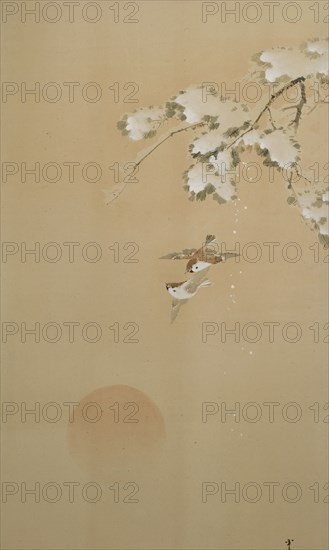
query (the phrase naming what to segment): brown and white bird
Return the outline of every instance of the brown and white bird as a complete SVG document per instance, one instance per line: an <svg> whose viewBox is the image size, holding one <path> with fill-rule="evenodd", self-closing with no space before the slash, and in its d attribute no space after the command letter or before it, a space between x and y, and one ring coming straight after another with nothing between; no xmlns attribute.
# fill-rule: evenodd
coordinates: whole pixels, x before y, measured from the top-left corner
<svg viewBox="0 0 329 550"><path fill-rule="evenodd" d="M181 282L175 283L166 283L166 288L172 299L171 322L173 322L176 318L181 306L185 304L188 300L195 296L199 289L210 286L212 283L205 277L205 273L195 273L189 280Z"/></svg>
<svg viewBox="0 0 329 550"><path fill-rule="evenodd" d="M160 258L163 259L189 259L186 268L186 272L196 273L208 268L212 265L225 261L226 259L238 256L238 254L227 252L229 253L219 253L217 245L213 244L216 238L214 235L207 235L204 243L200 249L186 249L179 253L172 253Z"/></svg>

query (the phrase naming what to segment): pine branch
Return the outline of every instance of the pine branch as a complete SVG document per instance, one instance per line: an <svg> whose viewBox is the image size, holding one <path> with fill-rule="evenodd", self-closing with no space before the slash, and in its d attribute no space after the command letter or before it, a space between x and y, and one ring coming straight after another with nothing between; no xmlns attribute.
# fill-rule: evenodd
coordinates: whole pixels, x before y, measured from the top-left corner
<svg viewBox="0 0 329 550"><path fill-rule="evenodd" d="M292 190L294 197L298 206L300 209L300 202L298 196L298 194L295 189L292 183L292 179L293 175L292 171L291 171L288 182L288 189ZM295 168L296 173L298 174L297 168Z"/></svg>
<svg viewBox="0 0 329 550"><path fill-rule="evenodd" d="M268 111L275 100L279 97L286 91L297 84L304 83L305 77L301 76L291 81L284 86L274 94L272 94L269 100L265 106L254 121L251 126L240 135L235 138L234 141L229 144L226 148L226 150L230 149L236 142L244 137L248 133L255 129L256 126L266 111Z"/></svg>
<svg viewBox="0 0 329 550"><path fill-rule="evenodd" d="M297 131L302 113L302 110L307 101L306 98L306 92L305 85L303 81L302 81L298 84L300 85L301 93L301 98L299 103L295 107L297 111L296 114L295 119L288 125L293 125L295 126L295 130Z"/></svg>
<svg viewBox="0 0 329 550"><path fill-rule="evenodd" d="M269 117L270 122L272 126L273 130L276 130L277 128L274 123L271 110L270 107L267 107L267 109Z"/></svg>
<svg viewBox="0 0 329 550"><path fill-rule="evenodd" d="M142 156L135 164L134 171L129 175L132 176L135 174L137 169L148 156L149 156L159 147L166 141L175 135L184 131L197 129L196 128L205 126L207 122L201 122L189 126L181 127L177 129L172 131L159 141L146 152ZM105 204L107 205L114 201L122 193L129 182L124 182L120 189L116 189L116 193L111 200L110 200Z"/></svg>
<svg viewBox="0 0 329 550"><path fill-rule="evenodd" d="M202 123L197 123L193 125L184 127L170 132L166 137L161 140L145 154L142 157L135 165L135 169L151 154L161 145L170 138L179 133L190 129L194 130L198 127L202 127L207 123L203 122L200 122Z"/></svg>
<svg viewBox="0 0 329 550"><path fill-rule="evenodd" d="M293 122L297 128L300 120L303 106L306 102L305 85L304 86L305 77L301 76L284 85L282 88L275 93L271 95L270 99L249 128L235 138L225 149L228 150L239 140L254 129L266 111L268 112L273 129L275 128L270 108L274 101L290 88L298 84L300 85L302 93L300 103L296 106L294 106L297 110L296 116ZM188 126L179 128L171 132L159 141L136 162L134 171L131 175L133 176L138 168L146 158L150 156L156 149L173 136L181 132L205 126L207 122L201 122ZM111 200L106 203L108 205L121 195L125 188L128 182L124 182L121 189L116 189L116 192Z"/></svg>

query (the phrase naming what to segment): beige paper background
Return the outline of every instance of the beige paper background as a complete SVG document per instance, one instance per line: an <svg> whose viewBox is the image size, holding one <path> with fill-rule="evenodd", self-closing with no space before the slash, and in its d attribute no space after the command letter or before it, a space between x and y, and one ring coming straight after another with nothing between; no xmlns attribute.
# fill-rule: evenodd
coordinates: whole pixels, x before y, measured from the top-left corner
<svg viewBox="0 0 329 550"><path fill-rule="evenodd" d="M16 17L3 26L3 80L21 82L100 82L104 97L95 105L78 97L74 103L21 102L13 96L3 107L3 160L15 162L97 162L103 166L103 180L92 185L78 177L70 184L64 176L59 183L21 183L17 178L3 185L3 241L100 243L104 255L98 263L86 263L79 254L75 263L20 262L17 254L3 266L3 320L18 322L97 322L104 328L101 341L91 345L78 337L73 345L64 337L57 343L21 343L18 334L3 347L2 396L4 401L39 403L79 401L98 388L126 384L148 395L162 415L166 435L159 441L145 429L150 425L161 433L161 420L150 415L135 427L147 431L138 441L120 424L128 448L119 457L101 442L113 433L106 423L91 457L71 455L66 421L22 424L18 414L3 425L2 480L20 482L98 482L104 491L101 501L91 504L78 497L73 504L63 497L59 502L21 503L15 495L3 506L2 543L5 549L259 549L284 549L287 536L294 539L293 549L326 549L328 542L326 505L313 502L309 485L327 483L326 424L313 422L308 405L327 401L326 345L313 343L309 325L326 323L326 289L327 267L322 249L320 262L315 264L309 247L318 239L286 203L287 193L278 176L272 185L265 179L251 186L241 182L239 203L220 206L213 200L192 204L182 187L181 175L190 162L186 150L192 134L183 133L166 142L140 167L138 183L129 185L123 194L106 208L101 189L113 185L113 174L104 168L113 163L133 160L145 144L130 142L117 131L116 123L125 112L140 106L161 104L179 90L204 81L233 82L244 76L253 53L277 45L296 46L309 37L326 36L326 24L312 22L309 2L303 2L303 19L292 25L279 18L273 23L221 23L217 17L203 25L200 15L202 3L193 1L140 2L139 24L112 23L108 15L95 25L84 22L23 24ZM175 325L169 324L170 300L163 287L166 281L182 280L183 263L157 260L164 253L198 245L207 233L215 233L222 242L300 242L304 257L294 265L278 258L272 265L266 258L257 263L227 263L210 272L214 284L183 308ZM202 344L201 325L204 321L234 323L274 321L300 323L305 333L296 345L281 341L250 344L221 343L219 335ZM297 402L304 406L301 422L221 423L216 415L204 425L201 420L201 402ZM282 485L292 480L303 486L303 498L295 505L278 498L271 505L264 498L257 503L221 503L218 494L205 504L201 500L201 483L205 481L236 483L277 481ZM301 126L306 165L326 162L326 109L325 105ZM108 85L133 81L140 85L139 104L114 103ZM134 481L140 485L139 504L114 503L108 485ZM139 326L139 344L114 343L108 325L136 322ZM107 247L114 243L137 242L139 263L115 263ZM121 443L120 428L112 437ZM233 282L235 304L230 296ZM236 213L240 222L232 226Z"/></svg>

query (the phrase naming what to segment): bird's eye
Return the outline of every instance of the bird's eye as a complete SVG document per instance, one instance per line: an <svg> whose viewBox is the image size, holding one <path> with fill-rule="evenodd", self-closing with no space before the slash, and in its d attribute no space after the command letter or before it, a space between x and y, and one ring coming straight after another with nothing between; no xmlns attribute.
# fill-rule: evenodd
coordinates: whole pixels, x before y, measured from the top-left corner
<svg viewBox="0 0 329 550"><path fill-rule="evenodd" d="M198 269L198 266L195 266L195 269Z"/></svg>
<svg viewBox="0 0 329 550"><path fill-rule="evenodd" d="M173 292L176 292L175 288L174 290L173 288Z"/></svg>

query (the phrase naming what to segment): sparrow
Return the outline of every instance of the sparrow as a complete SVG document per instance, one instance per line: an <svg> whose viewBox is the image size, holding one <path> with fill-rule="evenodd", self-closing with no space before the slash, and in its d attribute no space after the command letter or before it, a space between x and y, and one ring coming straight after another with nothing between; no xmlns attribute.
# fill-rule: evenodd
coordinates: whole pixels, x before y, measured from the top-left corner
<svg viewBox="0 0 329 550"><path fill-rule="evenodd" d="M183 305L196 294L199 289L210 286L212 283L206 278L204 273L197 273L188 280L183 282L173 283L166 283L165 285L168 292L172 297L171 322L175 320L177 316L181 306Z"/></svg>
<svg viewBox="0 0 329 550"><path fill-rule="evenodd" d="M210 244L217 238L213 235L207 235L204 243L200 249L185 249L179 253L172 253L162 257L159 259L187 259L189 260L187 264L185 273L191 272L192 273L196 273L208 268L212 265L225 261L226 259L238 256L236 253L218 253L215 246Z"/></svg>

